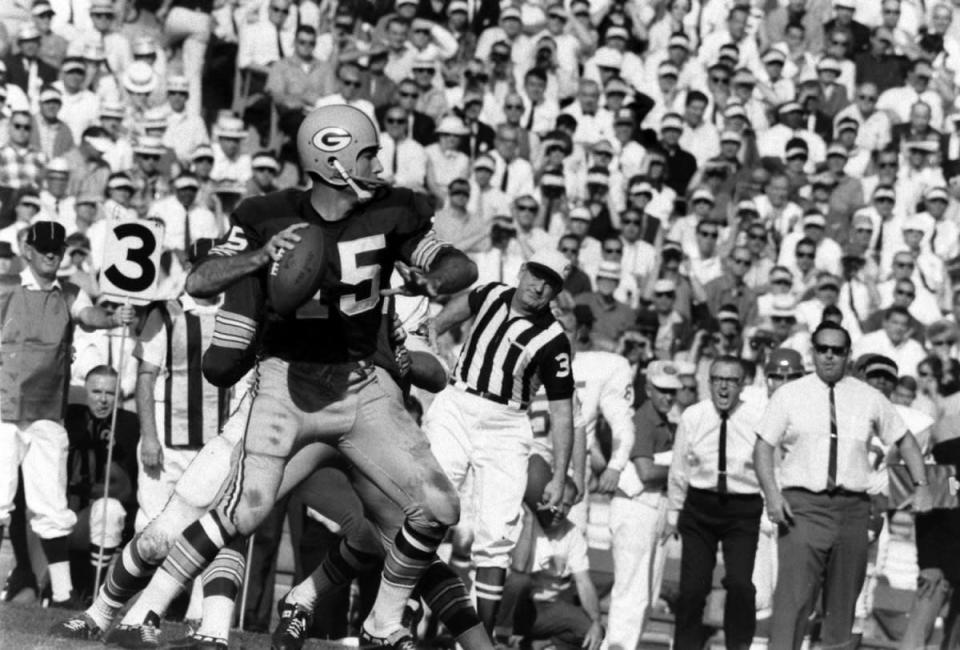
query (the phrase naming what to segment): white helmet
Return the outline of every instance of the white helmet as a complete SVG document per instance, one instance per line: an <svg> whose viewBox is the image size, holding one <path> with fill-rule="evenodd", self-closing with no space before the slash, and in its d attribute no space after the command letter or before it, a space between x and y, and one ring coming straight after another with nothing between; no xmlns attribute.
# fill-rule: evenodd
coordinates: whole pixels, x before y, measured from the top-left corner
<svg viewBox="0 0 960 650"><path fill-rule="evenodd" d="M374 123L363 111L345 104L322 106L308 114L300 125L297 136L297 147L301 165L304 171L313 178L338 187L348 186L356 192L361 199L366 200L372 196L368 190L385 183L377 177L357 177L356 166L360 154L367 149L379 147L379 135Z"/></svg>

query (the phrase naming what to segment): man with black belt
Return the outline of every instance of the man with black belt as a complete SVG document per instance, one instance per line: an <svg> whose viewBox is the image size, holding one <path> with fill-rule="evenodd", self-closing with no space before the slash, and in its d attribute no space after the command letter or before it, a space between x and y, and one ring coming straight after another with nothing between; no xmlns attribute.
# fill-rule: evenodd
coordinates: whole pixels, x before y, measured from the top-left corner
<svg viewBox="0 0 960 650"><path fill-rule="evenodd" d="M822 587L824 610L820 639L824 647L848 648L857 597L865 579L870 501L867 491L872 471L868 456L870 436L877 435L887 446L896 444L917 488L913 504L914 512L927 512L933 504L926 481L921 453L916 441L890 403L879 391L845 374L850 354L850 334L837 324L825 321L812 333L815 373L784 385L773 394L757 430L754 457L758 478L764 493L769 519L782 527L779 542L779 570L772 621L771 648L800 648L808 619ZM774 474L774 456L781 457L779 487Z"/></svg>
<svg viewBox="0 0 960 650"><path fill-rule="evenodd" d="M685 409L679 424L668 481L668 533L679 531L682 543L679 595L675 608L674 649L702 649L704 640L701 622L706 598L711 589L718 542L722 544L725 572L723 584L727 592L724 614L724 635L727 648L746 649L750 647L756 626L755 589L752 581L763 503L752 461L756 425L763 413L755 402L745 402L740 399L745 373L740 360L734 357L720 357L710 365L710 398Z"/></svg>
<svg viewBox="0 0 960 650"><path fill-rule="evenodd" d="M522 502L527 480L527 463L533 436L526 410L541 384L546 392L553 441L553 474L542 494L542 508L560 506L573 440L572 398L574 391L570 343L564 330L551 313L550 303L560 290L570 268L570 262L557 250L541 250L522 267L517 288L498 283L485 284L449 301L434 322L438 336L472 317L473 325L466 337L451 379L451 386L436 396L422 423L435 457L452 482L462 491L468 469L473 469L471 501L475 507L472 525L476 534L471 551L476 565L477 612L488 630L492 630L501 600L510 557L522 527ZM586 468L574 466L575 476L583 476Z"/></svg>

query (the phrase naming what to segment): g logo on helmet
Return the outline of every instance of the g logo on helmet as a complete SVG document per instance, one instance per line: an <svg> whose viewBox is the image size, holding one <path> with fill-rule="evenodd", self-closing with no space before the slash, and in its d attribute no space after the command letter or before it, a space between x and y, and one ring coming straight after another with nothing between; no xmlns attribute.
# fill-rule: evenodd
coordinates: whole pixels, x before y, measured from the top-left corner
<svg viewBox="0 0 960 650"><path fill-rule="evenodd" d="M352 135L344 128L335 126L331 126L322 129L315 134L311 140L314 146L322 151L330 153L339 151L347 147L352 141Z"/></svg>

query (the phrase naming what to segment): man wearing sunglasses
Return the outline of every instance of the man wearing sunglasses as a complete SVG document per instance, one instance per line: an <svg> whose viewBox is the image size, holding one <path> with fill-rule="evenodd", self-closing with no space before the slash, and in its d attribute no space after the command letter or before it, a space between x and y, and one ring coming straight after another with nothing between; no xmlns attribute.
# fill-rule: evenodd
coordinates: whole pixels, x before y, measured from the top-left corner
<svg viewBox="0 0 960 650"><path fill-rule="evenodd" d="M850 335L841 326L821 322L813 335L815 373L784 385L773 394L757 430L754 457L757 474L764 493L769 520L780 527L778 550L780 563L771 624L770 647L799 649L819 590L828 606L821 626L821 641L825 647L846 647L850 643L856 600L865 579L870 502L867 492L872 474L867 443L875 434L887 446L897 445L917 489L912 506L915 513L930 510L932 503L918 443L891 404L880 392L846 374L850 353ZM781 458L779 480L774 475L775 455Z"/></svg>
<svg viewBox="0 0 960 650"><path fill-rule="evenodd" d="M6 146L0 148L0 187L6 187L14 190L31 186L35 187L40 185L40 181L47 161L46 156L31 144L31 135L35 124L28 111L13 111L8 122L9 128L9 141Z"/></svg>

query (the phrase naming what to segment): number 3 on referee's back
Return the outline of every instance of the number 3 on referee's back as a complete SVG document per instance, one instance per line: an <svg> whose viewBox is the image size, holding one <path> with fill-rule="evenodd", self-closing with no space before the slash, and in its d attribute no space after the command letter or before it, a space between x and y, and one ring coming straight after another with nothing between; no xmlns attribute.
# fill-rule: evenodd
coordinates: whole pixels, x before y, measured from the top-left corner
<svg viewBox="0 0 960 650"><path fill-rule="evenodd" d="M106 233L103 262L101 266L100 284L103 294L111 300L118 302L128 301L135 305L145 305L155 299L159 274L161 249L160 244L163 240L163 224L152 220L118 221Z"/></svg>

